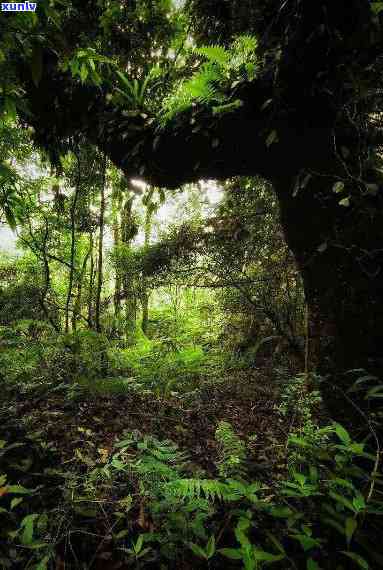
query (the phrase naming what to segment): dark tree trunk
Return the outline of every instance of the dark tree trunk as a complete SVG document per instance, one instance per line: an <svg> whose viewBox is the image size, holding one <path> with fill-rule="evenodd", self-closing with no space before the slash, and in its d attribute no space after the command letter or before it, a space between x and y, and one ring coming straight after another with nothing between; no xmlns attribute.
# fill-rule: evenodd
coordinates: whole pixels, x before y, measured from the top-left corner
<svg viewBox="0 0 383 570"><path fill-rule="evenodd" d="M350 190L351 197L349 205L338 205L344 194L337 195L331 190L335 180L324 176L313 175L304 188L297 188L297 176L273 181L280 202L281 218L288 244L295 256L303 277L307 302L309 307L310 355L311 365L324 375L329 375L329 381L323 385L323 392L328 409L334 418L352 425L360 425L366 422L344 395L356 376L345 372L361 368L381 378L383 370L383 350L382 343L383 319L383 282L382 278L383 260L383 206L381 196L359 197L357 192ZM328 164L327 172L335 171L339 163ZM356 405L366 407L362 398Z"/></svg>

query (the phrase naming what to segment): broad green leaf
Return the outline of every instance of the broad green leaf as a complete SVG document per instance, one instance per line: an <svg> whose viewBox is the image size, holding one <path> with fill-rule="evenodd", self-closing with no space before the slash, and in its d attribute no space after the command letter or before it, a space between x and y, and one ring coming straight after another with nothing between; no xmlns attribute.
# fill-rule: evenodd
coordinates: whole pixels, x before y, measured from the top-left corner
<svg viewBox="0 0 383 570"><path fill-rule="evenodd" d="M273 517L278 518L286 518L290 517L293 513L292 509L288 507L272 507L269 512Z"/></svg>
<svg viewBox="0 0 383 570"><path fill-rule="evenodd" d="M33 541L34 526L36 519L40 516L37 514L32 514L27 516L21 521L20 528L24 529L21 536L21 540L22 544L27 546L30 545Z"/></svg>
<svg viewBox="0 0 383 570"><path fill-rule="evenodd" d="M344 535L345 533L345 531L341 524L337 521L328 517L322 517L321 519L323 522L324 523L336 529L340 534Z"/></svg>
<svg viewBox="0 0 383 570"><path fill-rule="evenodd" d="M28 489L20 485L12 485L7 488L8 489L8 493L15 494L20 494L31 495L33 492L33 490Z"/></svg>
<svg viewBox="0 0 383 570"><path fill-rule="evenodd" d="M136 553L139 553L141 551L143 544L144 540L144 536L141 534L140 534L134 546L134 549Z"/></svg>
<svg viewBox="0 0 383 570"><path fill-rule="evenodd" d="M212 535L209 540L206 546L206 554L208 559L212 558L212 557L215 553L216 548L215 543L215 537L216 536Z"/></svg>
<svg viewBox="0 0 383 570"><path fill-rule="evenodd" d="M258 561L273 562L279 561L285 558L285 554L280 554L276 555L257 548L255 547L253 552L254 558L254 559Z"/></svg>
<svg viewBox="0 0 383 570"><path fill-rule="evenodd" d="M346 429L340 424L336 423L334 427L335 427L335 431L341 441L346 445L348 445L351 441L351 439Z"/></svg>
<svg viewBox="0 0 383 570"><path fill-rule="evenodd" d="M304 486L306 482L306 476L302 474L295 471L294 470L293 475L294 479L302 486Z"/></svg>
<svg viewBox="0 0 383 570"><path fill-rule="evenodd" d="M137 558L143 558L149 551L150 553L151 548L149 547L147 547L143 549L137 554L136 553Z"/></svg>
<svg viewBox="0 0 383 570"><path fill-rule="evenodd" d="M372 398L376 398L378 395L381 396L383 395L383 385L379 385L381 386L376 386L370 389L367 393L365 399Z"/></svg>
<svg viewBox="0 0 383 570"><path fill-rule="evenodd" d="M339 201L339 205L343 206L344 207L349 207L350 205L350 197L348 197L350 196L346 197Z"/></svg>
<svg viewBox="0 0 383 570"><path fill-rule="evenodd" d="M337 502L341 504L352 511L353 512L355 512L355 508L354 506L349 499L330 490L329 495L329 496L335 500Z"/></svg>
<svg viewBox="0 0 383 570"><path fill-rule="evenodd" d="M31 544L27 545L28 549L33 550L37 550L42 549L47 547L47 543L43 542L32 542Z"/></svg>
<svg viewBox="0 0 383 570"><path fill-rule="evenodd" d="M338 193L342 192L343 191L345 186L343 181L337 181L333 186L333 192Z"/></svg>
<svg viewBox="0 0 383 570"><path fill-rule="evenodd" d="M242 554L240 549L228 548L223 548L218 550L218 552L222 554L224 556L230 559L237 560L241 560L242 558Z"/></svg>
<svg viewBox="0 0 383 570"><path fill-rule="evenodd" d="M51 557L51 555L48 555L43 558L43 559L39 561L35 568L35 570L47 570L49 561Z"/></svg>
<svg viewBox="0 0 383 570"><path fill-rule="evenodd" d="M356 497L353 499L353 503L354 509L358 512L359 512L365 509L366 507L365 499L361 493L358 493Z"/></svg>
<svg viewBox="0 0 383 570"><path fill-rule="evenodd" d="M351 490L354 490L355 488L351 481L341 478L335 477L337 478L332 479L331 482L331 483L335 483L338 485Z"/></svg>
<svg viewBox="0 0 383 570"><path fill-rule="evenodd" d="M277 143L279 139L278 136L277 132L276 130L272 130L267 137L266 142L266 146L269 147L274 143Z"/></svg>
<svg viewBox="0 0 383 570"><path fill-rule="evenodd" d="M17 506L23 502L23 499L21 498L13 498L10 505L11 510L17 507Z"/></svg>
<svg viewBox="0 0 383 570"><path fill-rule="evenodd" d="M194 554L198 557L206 560L207 559L207 555L203 549L198 545L194 543L190 543L190 548Z"/></svg>
<svg viewBox="0 0 383 570"><path fill-rule="evenodd" d="M319 546L319 544L320 544L318 540L309 536L305 534L292 534L294 535L290 535L299 542L301 546L304 551L305 552L315 547Z"/></svg>
<svg viewBox="0 0 383 570"><path fill-rule="evenodd" d="M367 561L358 554L351 552L345 551L341 551L341 553L348 557L358 564L361 569L365 570L369 570L369 565Z"/></svg>
<svg viewBox="0 0 383 570"><path fill-rule="evenodd" d="M375 15L378 15L382 10L383 12L383 2L372 2L371 5L371 9Z"/></svg>
<svg viewBox="0 0 383 570"><path fill-rule="evenodd" d="M85 82L86 78L87 79L89 71L88 72L88 68L86 64L83 64L80 69L80 77L82 82Z"/></svg>
<svg viewBox="0 0 383 570"><path fill-rule="evenodd" d="M349 517L348 516L345 522L345 532L348 545L349 546L351 542L354 533L357 528L358 524L355 518Z"/></svg>
<svg viewBox="0 0 383 570"><path fill-rule="evenodd" d="M118 532L118 533L114 535L114 539L117 540L119 540L126 537L129 533L129 530L125 529Z"/></svg>

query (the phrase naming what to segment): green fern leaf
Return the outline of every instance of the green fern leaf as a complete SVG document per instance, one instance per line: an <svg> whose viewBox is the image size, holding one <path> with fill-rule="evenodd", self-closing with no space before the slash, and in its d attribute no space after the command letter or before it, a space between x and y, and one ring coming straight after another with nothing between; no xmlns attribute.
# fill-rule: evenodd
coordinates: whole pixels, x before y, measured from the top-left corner
<svg viewBox="0 0 383 570"><path fill-rule="evenodd" d="M199 55L205 57L210 62L220 64L218 65L224 66L228 64L230 60L230 53L227 49L222 46L216 45L211 46L205 46L200 48L196 48L194 51Z"/></svg>

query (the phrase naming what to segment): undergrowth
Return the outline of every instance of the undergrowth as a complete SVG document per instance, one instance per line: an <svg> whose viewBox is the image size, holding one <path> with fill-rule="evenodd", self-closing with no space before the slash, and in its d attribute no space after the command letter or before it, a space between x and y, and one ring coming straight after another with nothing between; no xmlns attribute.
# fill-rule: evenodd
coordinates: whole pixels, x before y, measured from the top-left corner
<svg viewBox="0 0 383 570"><path fill-rule="evenodd" d="M0 494L2 529L1 563L3 568L51 568L59 553L66 549L66 568L78 568L82 552L77 538L88 536L96 557L101 553L106 561L115 552L121 562L139 568L152 566L170 568L186 565L193 560L198 567L260 569L272 564L277 568L344 569L352 567L378 568L382 559L378 541L383 504L380 488L382 481L376 465L377 458L363 442L355 441L343 426L335 423L316 428L318 438L308 435L304 424L314 421L312 412L317 396L308 394L301 418L288 437L288 468L281 480L251 480L248 467L248 443L237 435L230 422L220 421L215 432L217 454L215 478L207 475L204 469L196 467L190 457L173 442L137 431L124 433L111 449L101 449L98 462L90 461L81 451L75 451L81 468L67 469L45 466L45 477L52 477L56 485L50 489L45 479L43 485L36 484L37 474L30 474L18 453L32 440L34 450L47 464L48 452L37 434L19 435L13 443L1 440L2 468ZM282 395L281 412L286 413L286 404L300 383L294 379ZM56 503L48 500L53 488L56 495ZM97 539L101 526L105 528L105 536ZM20 481L29 479L31 484L26 488ZM83 568L92 568L92 564L81 563ZM91 438L84 428L83 438Z"/></svg>

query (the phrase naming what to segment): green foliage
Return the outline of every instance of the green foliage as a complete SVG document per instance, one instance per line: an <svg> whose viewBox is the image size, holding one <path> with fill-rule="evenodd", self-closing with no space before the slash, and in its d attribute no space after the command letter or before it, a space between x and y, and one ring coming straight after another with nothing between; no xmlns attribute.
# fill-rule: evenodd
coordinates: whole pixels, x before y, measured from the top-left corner
<svg viewBox="0 0 383 570"><path fill-rule="evenodd" d="M312 375L300 374L295 377L289 378L283 387L281 393L281 402L279 406L280 412L285 416L294 414L298 415L300 421L304 422L312 418L313 409L321 403L322 399L318 389L313 390L308 387L308 382L312 385L317 385L320 379Z"/></svg>
<svg viewBox="0 0 383 570"><path fill-rule="evenodd" d="M255 78L258 69L257 48L257 39L251 36L239 36L229 49L219 46L205 46L194 49L195 54L207 61L201 65L199 69L191 78L180 83L176 89L164 100L161 122L163 127L174 117L191 108L194 103L200 103L212 107L213 113L218 114L233 111L242 105L242 101L236 95L236 89L241 83L250 82Z"/></svg>
<svg viewBox="0 0 383 570"><path fill-rule="evenodd" d="M105 65L109 66L112 62L110 59L96 52L95 48L89 47L79 49L74 53L70 59L64 59L61 65L64 72L69 69L74 77L78 77L84 84L87 80L96 85L100 86L102 82L103 68Z"/></svg>
<svg viewBox="0 0 383 570"><path fill-rule="evenodd" d="M12 168L5 163L0 163L0 216L3 215L5 220L12 229L16 228L17 213L20 202L17 185L17 174Z"/></svg>
<svg viewBox="0 0 383 570"><path fill-rule="evenodd" d="M137 79L130 80L122 73L118 69L116 72L120 82L120 87L116 87L116 91L122 98L121 105L129 108L132 113L135 111L143 113L146 111L152 112L151 104L152 100L150 97L158 82L158 78L161 73L161 69L157 68L152 68L144 79L140 81Z"/></svg>
<svg viewBox="0 0 383 570"><path fill-rule="evenodd" d="M246 448L244 443L234 432L230 423L222 420L218 425L215 433L215 437L219 446L219 452L220 456L218 466L219 475L224 478L233 477L243 474L244 468L244 463L246 459Z"/></svg>
<svg viewBox="0 0 383 570"><path fill-rule="evenodd" d="M34 479L30 473L34 464L33 452L36 452L36 444L32 438L27 439L21 435L20 441L9 442L0 438L0 462L1 466L0 479L0 566L5 570L9 568L27 567L35 564L35 568L47 569L49 560L53 557L53 546L50 534L48 513L44 511L40 495L42 487L28 488L21 484L20 480ZM12 430L12 422L7 419L0 407L2 422L0 430L0 437L8 430ZM17 482L13 479L18 471L18 478ZM35 513L36 506L41 512Z"/></svg>

